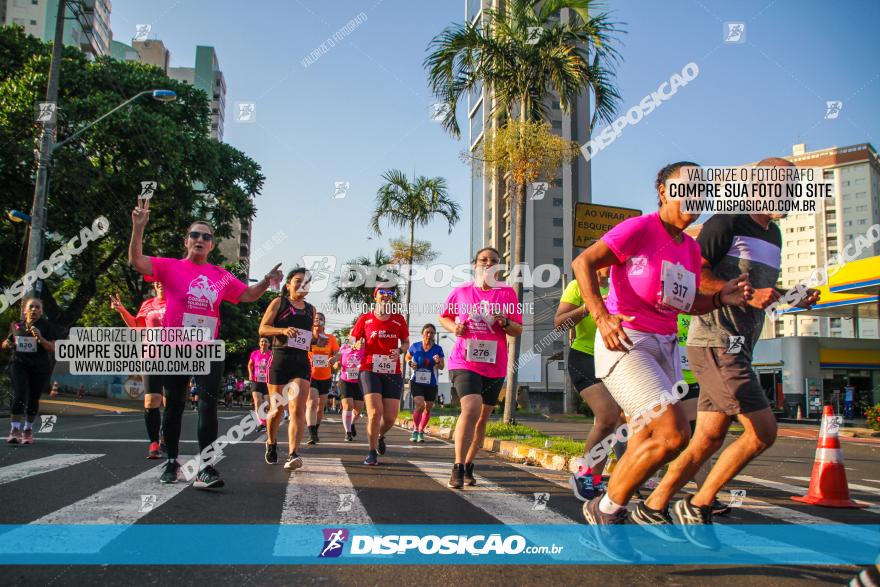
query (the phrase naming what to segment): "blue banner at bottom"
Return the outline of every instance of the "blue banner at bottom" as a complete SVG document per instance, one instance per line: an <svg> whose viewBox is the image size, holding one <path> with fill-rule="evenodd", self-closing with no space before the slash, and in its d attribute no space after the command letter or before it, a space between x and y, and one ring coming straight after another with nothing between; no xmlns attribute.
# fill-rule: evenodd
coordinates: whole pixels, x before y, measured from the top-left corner
<svg viewBox="0 0 880 587"><path fill-rule="evenodd" d="M835 565L874 564L880 550L880 525L716 525L709 527L671 527L669 533L661 537L637 525L595 527L584 525L397 525L331 526L303 525L0 525L0 565L113 565L388 564L648 564L677 565L688 564Z"/></svg>

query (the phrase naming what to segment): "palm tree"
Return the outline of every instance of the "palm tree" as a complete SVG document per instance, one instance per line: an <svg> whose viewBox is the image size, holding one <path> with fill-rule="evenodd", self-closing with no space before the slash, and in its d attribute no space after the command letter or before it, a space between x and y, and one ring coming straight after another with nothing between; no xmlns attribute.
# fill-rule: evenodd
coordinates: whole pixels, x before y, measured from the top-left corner
<svg viewBox="0 0 880 587"><path fill-rule="evenodd" d="M410 320L411 282L411 271L416 249L415 228L428 226L435 216L441 216L447 221L449 233L458 221L460 207L458 203L449 198L445 179L439 177L429 178L421 175L410 182L406 175L398 170L389 170L382 177L385 182L378 190L374 211L369 225L377 235L381 235L381 222L385 221L390 225L408 229L408 246L403 260L407 264L406 279L406 319L408 325Z"/></svg>
<svg viewBox="0 0 880 587"><path fill-rule="evenodd" d="M613 82L614 67L619 57L613 36L620 30L605 12L590 13L599 3L589 0L505 0L502 9L485 9L483 22L450 25L432 40L424 64L428 72L429 84L435 97L443 106L443 128L455 138L461 137L456 115L459 100L484 85L496 97L490 115L496 127L506 125L508 121L528 122L546 119L546 103L551 91L559 97L561 109L569 112L584 90L592 90L596 102L591 128L598 119L611 123L621 97ZM512 217L514 241L512 258L518 265L525 262L525 241L526 181L514 181L515 213ZM515 366L520 350L520 338L516 337L510 349L504 420L509 423L517 379ZM572 17L568 22L557 21L555 16L563 9L569 9ZM522 300L522 282L513 283L518 298Z"/></svg>
<svg viewBox="0 0 880 587"><path fill-rule="evenodd" d="M331 301L336 304L342 304L353 306L369 307L373 302L374 282L379 283L385 281L397 282L398 278L396 271L388 269L394 262L381 248L375 251L372 257L362 256L347 261L343 276L335 278L334 290L331 295Z"/></svg>

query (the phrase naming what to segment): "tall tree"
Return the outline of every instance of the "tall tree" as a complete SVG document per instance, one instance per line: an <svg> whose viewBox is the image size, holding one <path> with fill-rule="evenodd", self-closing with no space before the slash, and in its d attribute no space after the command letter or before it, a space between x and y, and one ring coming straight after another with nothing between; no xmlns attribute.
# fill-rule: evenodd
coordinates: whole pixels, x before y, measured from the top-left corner
<svg viewBox="0 0 880 587"><path fill-rule="evenodd" d="M373 293L377 284L382 283L398 284L398 273L392 268L393 260L382 248L375 250L372 257L362 256L347 261L340 277L334 278L334 289L331 295L331 300L334 304L367 308L374 302Z"/></svg>
<svg viewBox="0 0 880 587"><path fill-rule="evenodd" d="M493 126L503 126L510 121L546 120L548 99L552 93L558 96L563 111L570 111L584 91L592 90L595 99L594 114L591 127L599 118L609 123L613 120L620 98L613 81L613 69L619 55L615 47L615 34L621 31L605 12L591 13L600 3L589 0L506 0L501 10L485 9L482 22L453 24L432 39L425 63L430 87L435 97L443 106L443 127L455 138L461 136L456 114L458 103L464 96L485 86L495 97L490 113ZM512 207L516 212L512 217L511 231L514 237L512 258L517 265L525 262L526 181L513 179ZM517 382L516 361L520 352L520 338L516 337L510 347L504 419L509 422ZM572 17L565 22L556 19L562 9L568 9ZM522 282L513 283L518 299L522 299Z"/></svg>

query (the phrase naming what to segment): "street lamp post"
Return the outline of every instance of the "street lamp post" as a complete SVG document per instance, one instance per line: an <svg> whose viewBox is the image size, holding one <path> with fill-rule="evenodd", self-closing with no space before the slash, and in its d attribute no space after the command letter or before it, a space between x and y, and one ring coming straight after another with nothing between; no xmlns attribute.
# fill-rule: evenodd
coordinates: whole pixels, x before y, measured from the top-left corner
<svg viewBox="0 0 880 587"><path fill-rule="evenodd" d="M26 274L36 269L43 257L44 235L46 224L46 205L48 190L48 175L53 153L105 118L143 96L149 94L158 101L169 102L176 100L176 94L173 90L155 89L141 92L99 117L59 143L54 143L55 123L54 116L51 121L44 124L38 163L34 196L31 213L32 218L25 271ZM54 104L57 99L58 74L56 68L60 67L60 50L57 61L54 50L47 100ZM39 293L42 286L40 279L33 281L33 288L28 290L26 294L33 292Z"/></svg>

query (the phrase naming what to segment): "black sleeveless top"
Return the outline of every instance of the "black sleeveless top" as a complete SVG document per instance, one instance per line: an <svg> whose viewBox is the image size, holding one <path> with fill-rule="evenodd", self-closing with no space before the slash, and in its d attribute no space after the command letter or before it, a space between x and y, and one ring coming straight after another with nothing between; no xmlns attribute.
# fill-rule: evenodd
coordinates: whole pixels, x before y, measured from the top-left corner
<svg viewBox="0 0 880 587"><path fill-rule="evenodd" d="M312 331L315 315L315 308L306 301L304 309L298 309L294 307L289 299L285 296L280 298L279 306L272 326L278 328L283 328L292 327L299 330ZM286 351L307 353L307 351L287 346L288 337L283 335L278 336L273 336L271 347L274 350L286 350Z"/></svg>

